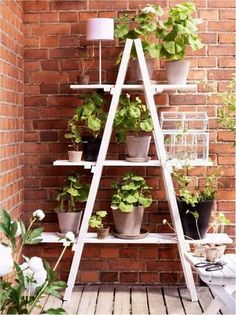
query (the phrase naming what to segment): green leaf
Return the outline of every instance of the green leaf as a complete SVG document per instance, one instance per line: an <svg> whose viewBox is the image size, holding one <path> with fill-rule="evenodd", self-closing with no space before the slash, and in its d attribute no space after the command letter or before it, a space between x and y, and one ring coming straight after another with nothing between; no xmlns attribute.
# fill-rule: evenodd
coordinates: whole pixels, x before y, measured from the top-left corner
<svg viewBox="0 0 236 315"><path fill-rule="evenodd" d="M88 119L88 128L89 128L94 131L99 131L101 127L101 120L94 115L91 115Z"/></svg>
<svg viewBox="0 0 236 315"><path fill-rule="evenodd" d="M175 54L176 50L175 46L175 42L173 41L169 42L167 42L163 44L164 47L169 54Z"/></svg>
<svg viewBox="0 0 236 315"><path fill-rule="evenodd" d="M47 314L51 315L49 314L56 315L62 315L66 314L65 310L63 308L59 308L55 309L51 308L43 312L43 314Z"/></svg>
<svg viewBox="0 0 236 315"><path fill-rule="evenodd" d="M147 120L142 121L140 124L141 129L146 132L151 132L153 128L152 122L151 119L147 119Z"/></svg>
<svg viewBox="0 0 236 315"><path fill-rule="evenodd" d="M126 204L123 202L122 201L119 205L119 209L123 212L132 212L133 210L133 205L127 204Z"/></svg>

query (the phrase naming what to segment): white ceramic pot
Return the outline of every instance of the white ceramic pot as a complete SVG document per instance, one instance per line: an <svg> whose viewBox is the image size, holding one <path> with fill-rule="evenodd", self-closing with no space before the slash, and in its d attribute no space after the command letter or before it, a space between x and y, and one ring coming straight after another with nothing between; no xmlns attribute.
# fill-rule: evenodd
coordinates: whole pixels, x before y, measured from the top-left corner
<svg viewBox="0 0 236 315"><path fill-rule="evenodd" d="M166 63L167 79L169 84L179 84L183 85L186 84L189 70L190 66L190 61L184 60L181 60L177 61L171 61Z"/></svg>
<svg viewBox="0 0 236 315"><path fill-rule="evenodd" d="M70 162L77 162L81 161L82 157L82 151L68 151L68 157Z"/></svg>

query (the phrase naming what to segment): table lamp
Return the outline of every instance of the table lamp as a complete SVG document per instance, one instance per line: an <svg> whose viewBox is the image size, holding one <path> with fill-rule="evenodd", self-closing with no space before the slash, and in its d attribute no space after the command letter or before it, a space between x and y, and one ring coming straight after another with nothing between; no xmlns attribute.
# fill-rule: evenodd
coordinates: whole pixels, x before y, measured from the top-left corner
<svg viewBox="0 0 236 315"><path fill-rule="evenodd" d="M102 84L102 62L101 45L101 41L106 41L115 39L114 38L114 20L110 18L92 18L87 21L87 25L86 40L89 41L99 41L99 84Z"/></svg>

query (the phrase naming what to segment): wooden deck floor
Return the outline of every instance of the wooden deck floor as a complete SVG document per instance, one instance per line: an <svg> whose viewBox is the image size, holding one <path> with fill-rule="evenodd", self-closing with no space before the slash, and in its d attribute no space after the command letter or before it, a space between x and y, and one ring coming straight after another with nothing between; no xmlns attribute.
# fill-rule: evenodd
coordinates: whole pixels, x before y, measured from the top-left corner
<svg viewBox="0 0 236 315"><path fill-rule="evenodd" d="M180 314L193 315L202 314L213 298L210 290L206 287L198 287L197 289L199 300L198 302L191 302L187 288L175 287L139 286L126 287L122 286L98 286L92 285L90 286L76 286L73 292L71 300L68 302L64 302L51 296L43 299L40 304L39 308L35 310L34 314L40 314L42 309L47 310L52 307L56 308L60 307L64 308L67 314L92 315L149 315L156 315L171 314L175 315ZM217 314L227 314L227 309L223 309Z"/></svg>

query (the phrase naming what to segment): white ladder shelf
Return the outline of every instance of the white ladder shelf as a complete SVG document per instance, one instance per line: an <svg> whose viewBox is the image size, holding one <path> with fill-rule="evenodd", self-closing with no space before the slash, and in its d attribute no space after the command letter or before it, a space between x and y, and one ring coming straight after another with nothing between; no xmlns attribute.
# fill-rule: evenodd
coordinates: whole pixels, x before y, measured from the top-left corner
<svg viewBox="0 0 236 315"><path fill-rule="evenodd" d="M64 299L69 300L71 296L79 266L83 249L85 243L130 243L141 244L176 243L178 247L180 257L187 286L190 292L191 300L196 301L197 295L191 268L184 255L189 249L189 244L184 237L176 200L174 188L171 176L172 165L167 160L163 137L159 122L153 95L165 91L172 91L176 90L191 91L196 89L196 85L188 85L184 86L178 85L151 85L148 74L145 60L140 39L133 40L129 39L126 42L120 67L115 85L96 85L84 86L74 85L70 88L81 89L102 88L112 94L112 99L104 131L104 135L102 140L97 162L91 162L71 163L67 161L55 161L53 165L74 165L83 166L86 168L92 168L93 176L81 226L77 240L73 247L74 251L74 255L65 292ZM166 234L151 233L147 239L131 241L132 240L122 240L116 239L112 236L105 240L98 240L93 233L87 233L89 220L92 213L102 172L104 166L137 166L156 166L161 167L168 202L172 220L176 234ZM112 127L120 96L123 89L143 90L144 92L146 103L149 108L154 127L153 134L155 145L157 151L158 159L143 163L135 163L124 161L115 161L105 160L112 132ZM125 85L124 82L130 56L132 45L136 45L135 46L143 80L143 85Z"/></svg>

